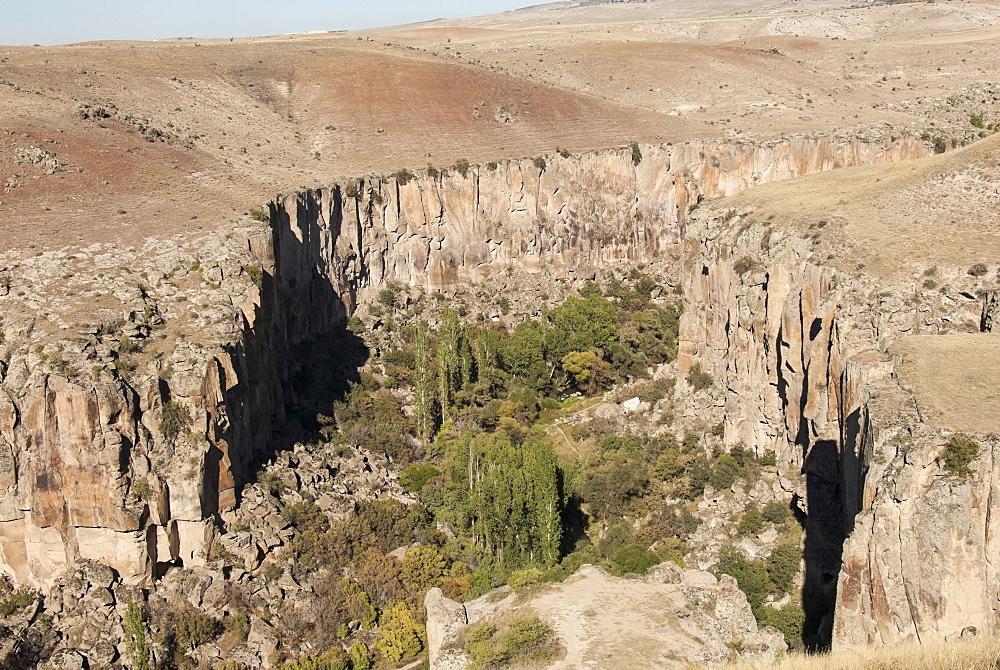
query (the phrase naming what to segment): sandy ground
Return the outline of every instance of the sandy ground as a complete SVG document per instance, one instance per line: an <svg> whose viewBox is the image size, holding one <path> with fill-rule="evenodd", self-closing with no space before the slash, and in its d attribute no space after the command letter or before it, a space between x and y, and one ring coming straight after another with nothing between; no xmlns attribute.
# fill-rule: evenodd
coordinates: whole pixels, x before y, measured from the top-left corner
<svg viewBox="0 0 1000 670"><path fill-rule="evenodd" d="M950 430L989 433L1000 433L1000 391L996 383L996 371L1000 369L1000 336L993 333L943 336L914 336L905 338L892 346L892 353L902 356L901 383L914 393L922 419L933 426Z"/></svg>
<svg viewBox="0 0 1000 670"><path fill-rule="evenodd" d="M865 273L886 278L907 275L919 276L939 265L970 267L976 263L985 263L990 271L989 279L994 281L1000 252L1000 191L1000 133L955 151L903 163L849 168L782 183L766 184L720 202L718 206L753 207L758 218L773 216L774 222L818 237L816 252L838 268L852 272L862 268ZM816 227L822 220L831 224L825 230Z"/></svg>

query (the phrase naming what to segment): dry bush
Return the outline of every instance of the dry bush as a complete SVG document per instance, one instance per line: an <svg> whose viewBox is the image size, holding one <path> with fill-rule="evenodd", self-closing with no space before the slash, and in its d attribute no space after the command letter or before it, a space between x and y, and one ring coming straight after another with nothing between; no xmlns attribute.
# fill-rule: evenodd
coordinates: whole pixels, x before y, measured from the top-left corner
<svg viewBox="0 0 1000 670"><path fill-rule="evenodd" d="M993 670L1000 665L1000 639L975 639L946 642L934 642L921 645L913 644L810 656L803 654L790 654L776 662L761 661L736 663L725 666L728 670L761 670L765 669L788 670L940 670L946 668L969 670Z"/></svg>

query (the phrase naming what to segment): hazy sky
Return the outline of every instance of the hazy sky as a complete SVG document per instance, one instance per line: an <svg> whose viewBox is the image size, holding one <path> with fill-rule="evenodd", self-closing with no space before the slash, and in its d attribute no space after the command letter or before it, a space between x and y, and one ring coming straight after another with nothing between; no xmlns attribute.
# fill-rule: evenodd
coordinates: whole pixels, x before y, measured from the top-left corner
<svg viewBox="0 0 1000 670"><path fill-rule="evenodd" d="M438 0L431 2L419 0L170 0L0 0L0 44L19 45L38 43L48 45L102 39L155 39L171 37L240 37L320 30L340 30L408 23L425 20L488 14L536 4L543 0Z"/></svg>

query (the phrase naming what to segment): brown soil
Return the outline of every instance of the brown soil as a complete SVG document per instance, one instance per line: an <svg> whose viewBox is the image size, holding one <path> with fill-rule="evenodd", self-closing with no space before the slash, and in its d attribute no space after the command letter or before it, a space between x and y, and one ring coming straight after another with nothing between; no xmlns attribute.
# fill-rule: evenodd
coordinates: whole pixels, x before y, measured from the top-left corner
<svg viewBox="0 0 1000 670"><path fill-rule="evenodd" d="M0 247L28 252L99 242L140 243L145 237L227 227L275 194L329 183L339 176L447 165L462 157L474 162L551 153L557 146L575 152L639 141L652 142L833 129L879 121L968 139L977 132L968 123L970 111L982 111L990 122L1000 121L1000 101L978 92L1000 68L1000 5L994 2L916 3L866 9L833 10L840 3L816 0L807 9L789 0L761 0L753 3L657 1L571 8L564 4L480 18L345 34L302 35L230 41L182 39L156 42L102 42L47 48L0 46ZM107 118L80 118L82 104L111 110ZM52 155L56 166L24 157L40 148Z"/></svg>

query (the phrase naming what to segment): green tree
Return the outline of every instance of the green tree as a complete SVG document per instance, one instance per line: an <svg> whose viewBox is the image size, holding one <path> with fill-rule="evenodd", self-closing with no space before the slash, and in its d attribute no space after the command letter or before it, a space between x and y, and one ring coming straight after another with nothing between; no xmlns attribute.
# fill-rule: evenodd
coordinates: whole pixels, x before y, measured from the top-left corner
<svg viewBox="0 0 1000 670"><path fill-rule="evenodd" d="M454 391L460 387L461 376L459 355L461 336L461 330L456 311L450 308L446 308L441 312L442 324L438 333L438 344L436 360L438 367L439 389L439 396L443 418L447 419L451 417Z"/></svg>
<svg viewBox="0 0 1000 670"><path fill-rule="evenodd" d="M137 604L133 602L127 605L123 625L126 648L132 670L149 670L149 652L146 635L146 629L142 614Z"/></svg>
<svg viewBox="0 0 1000 670"><path fill-rule="evenodd" d="M965 435L957 434L952 436L946 444L942 459L944 468L949 475L961 478L969 477L975 473L969 466L978 456L981 450L981 445L976 441Z"/></svg>
<svg viewBox="0 0 1000 670"><path fill-rule="evenodd" d="M389 604L382 613L378 630L379 638L375 645L377 650L389 661L397 661L414 655L420 652L423 647L423 626L418 623L411 610L402 602L394 602Z"/></svg>
<svg viewBox="0 0 1000 670"><path fill-rule="evenodd" d="M185 406L176 401L168 401L163 404L161 411L161 419L159 425L159 429L165 440L169 444L174 444L178 436L189 427L192 421L190 414Z"/></svg>
<svg viewBox="0 0 1000 670"><path fill-rule="evenodd" d="M469 507L473 533L479 543L485 547L505 565L517 567L533 563L551 564L558 560L558 549L561 538L561 499L555 455L548 442L526 443L515 446L504 432L490 434L483 433L470 442L471 454L469 465L471 487Z"/></svg>
<svg viewBox="0 0 1000 670"><path fill-rule="evenodd" d="M414 377L415 411L415 420L417 433L420 438L426 442L433 433L435 427L433 383L430 368L430 343L426 326L422 325L418 328L416 340L416 351Z"/></svg>
<svg viewBox="0 0 1000 670"><path fill-rule="evenodd" d="M529 320L521 323L511 336L502 343L501 358L503 369L529 385L536 386L546 371L546 336L540 325L534 321Z"/></svg>
<svg viewBox="0 0 1000 670"><path fill-rule="evenodd" d="M553 328L546 334L546 344L553 357L560 360L572 351L604 350L618 339L618 321L614 305L605 298L595 295L591 295L583 299L571 296L559 307L549 312L547 317Z"/></svg>
<svg viewBox="0 0 1000 670"><path fill-rule="evenodd" d="M422 595L435 586L439 586L447 574L448 564L447 556L435 547L429 546L417 546L408 550L402 560L402 579L413 593Z"/></svg>

